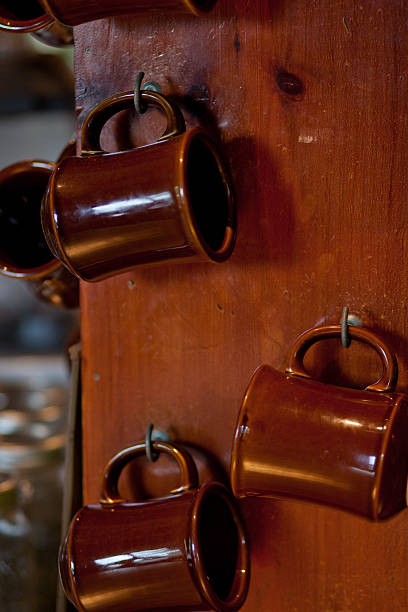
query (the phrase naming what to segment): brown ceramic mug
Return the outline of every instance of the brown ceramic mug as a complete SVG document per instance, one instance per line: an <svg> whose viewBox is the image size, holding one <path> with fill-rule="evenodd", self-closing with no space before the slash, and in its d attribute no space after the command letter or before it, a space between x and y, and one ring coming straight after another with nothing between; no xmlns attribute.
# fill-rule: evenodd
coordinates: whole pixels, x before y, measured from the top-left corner
<svg viewBox="0 0 408 612"><path fill-rule="evenodd" d="M72 28L64 25L54 20L46 11L39 1L35 0L4 0L0 2L0 30L18 33L33 33L38 40L51 46L58 47L73 44L73 39Z"/></svg>
<svg viewBox="0 0 408 612"><path fill-rule="evenodd" d="M0 171L0 274L10 277L24 280L39 298L54 305L73 308L78 306L79 295L78 282L51 253L46 243L42 230L40 218L40 210L42 198L46 190L48 182L56 165L50 162L37 160L29 160L13 164Z"/></svg>
<svg viewBox="0 0 408 612"><path fill-rule="evenodd" d="M139 443L118 453L107 465L104 471L100 503L82 508L74 517L60 552L59 570L66 595L78 610L85 612L133 612L141 610L207 610L226 611L239 609L245 600L249 577L249 559L244 529L231 493L222 484L210 482L197 489L197 473L191 456L182 448L166 442L153 442L153 448L157 451L167 453L177 461L181 475L181 485L168 496L141 502L125 502L118 493L118 479L126 464L145 453L145 443Z"/></svg>
<svg viewBox="0 0 408 612"><path fill-rule="evenodd" d="M63 23L72 26L98 19L128 14L133 14L150 11L160 12L168 10L177 13L192 13L196 15L201 15L206 13L212 9L217 0L98 0L98 2L91 2L88 0L39 0L48 14Z"/></svg>
<svg viewBox="0 0 408 612"><path fill-rule="evenodd" d="M295 498L313 501L341 508L375 520L386 519L406 507L406 495L408 464L408 425L407 396L393 392L396 383L397 371L395 356L378 336L365 328L349 327L350 338L369 344L376 350L383 361L384 370L381 379L364 390L344 388L311 380L303 365L304 352L315 342L329 338L341 337L341 326L334 325L315 328L304 333L293 346L285 375L266 364L258 368L251 380L245 395L236 427L232 454L231 475L232 489L237 497L249 496Z"/></svg>
<svg viewBox="0 0 408 612"><path fill-rule="evenodd" d="M155 143L120 153L106 153L100 149L99 141L101 130L108 119L119 111L131 108L134 102L133 92L116 95L97 106L88 116L82 129L82 157L64 159L57 167L51 179L42 208L42 221L44 233L50 249L73 274L86 281L97 281L129 270L138 265L168 262L223 261L231 255L235 240L235 207L229 175L218 148L204 130L197 128L186 131L183 117L178 107L163 96L153 91L142 91L142 100L149 106L157 107L165 113L168 125L162 137Z"/></svg>

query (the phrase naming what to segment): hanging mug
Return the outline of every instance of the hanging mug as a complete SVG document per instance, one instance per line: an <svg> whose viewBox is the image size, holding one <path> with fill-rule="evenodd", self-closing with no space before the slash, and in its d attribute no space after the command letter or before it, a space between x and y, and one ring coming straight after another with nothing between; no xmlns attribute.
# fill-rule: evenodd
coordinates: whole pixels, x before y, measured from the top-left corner
<svg viewBox="0 0 408 612"><path fill-rule="evenodd" d="M197 488L197 473L194 462L186 450L166 442L153 442L153 450L167 454L174 458L179 466L181 485L168 496L140 502L127 502L118 494L118 480L123 468L132 460L146 453L146 444L139 443L122 451L112 458L104 470L100 503L82 508L74 517L60 551L59 566L62 583L67 597L82 612L128 612L162 610L215 610L219 612L238 610L244 602L248 588L249 574L249 556L243 526L233 497L225 486L213 481Z"/></svg>
<svg viewBox="0 0 408 612"><path fill-rule="evenodd" d="M235 207L229 175L218 147L203 129L196 128L186 131L183 117L178 107L160 94L152 91L141 91L143 103L161 109L167 117L167 129L161 138L155 143L119 153L107 153L100 149L99 141L102 128L109 118L122 110L132 108L135 94L131 92L116 95L100 104L90 112L82 128L82 156L65 159L58 165L51 178L42 208L42 221L44 233L50 249L73 274L85 281L97 281L129 270L138 265L153 264L166 262L223 261L231 255L235 240Z"/></svg>
<svg viewBox="0 0 408 612"><path fill-rule="evenodd" d="M54 305L70 308L77 308L79 300L79 289L77 280L52 254L48 248L42 230L40 218L41 201L56 164L47 161L35 160L28 160L13 164L0 171L0 274L25 281L38 298ZM72 143L64 151L61 157L72 153Z"/></svg>
<svg viewBox="0 0 408 612"><path fill-rule="evenodd" d="M408 466L408 426L407 395L393 392L398 377L395 356L381 339L370 330L349 326L349 333L352 339L366 343L376 350L383 362L383 374L379 381L361 390L340 387L312 380L302 364L307 349L318 341L341 336L341 326L333 325L311 329L299 337L291 352L285 375L266 365L259 367L254 374L245 395L237 423L232 453L231 476L232 490L238 498L248 496L294 498L318 502L348 510L374 520L385 519L405 508Z"/></svg>
<svg viewBox="0 0 408 612"><path fill-rule="evenodd" d="M176 13L192 13L196 15L202 15L209 12L215 4L216 0L100 0L97 2L91 2L88 0L39 0L44 9L55 19L67 25L73 26L90 21L108 17L152 11L159 13L167 10Z"/></svg>

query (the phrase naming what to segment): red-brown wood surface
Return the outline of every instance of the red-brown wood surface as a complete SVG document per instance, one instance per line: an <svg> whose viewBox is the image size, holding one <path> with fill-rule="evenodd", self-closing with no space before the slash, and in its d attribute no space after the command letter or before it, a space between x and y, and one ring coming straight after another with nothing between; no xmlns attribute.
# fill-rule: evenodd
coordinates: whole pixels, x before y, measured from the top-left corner
<svg viewBox="0 0 408 612"><path fill-rule="evenodd" d="M86 502L97 501L101 469L114 452L143 437L148 423L173 431L174 437L205 449L228 470L234 427L244 390L255 367L264 362L282 370L297 334L319 323L337 323L346 304L395 349L400 367L399 390L407 390L406 291L408 256L404 248L407 223L407 101L408 57L407 0L251 0L219 0L217 10L205 18L148 15L104 20L76 27L76 97L79 127L92 106L116 92L130 90L140 69L181 104L189 126L200 124L219 134L232 170L237 195L239 230L236 250L227 264L170 265L154 269L143 269L96 284L82 284L83 397L84 413L84 487ZM407 510L386 523L373 524L342 512L304 503L254 500L241 503L251 541L252 579L245 612L388 612L408 609ZM364 387L375 379L379 366L371 351L354 343L346 352L330 341L311 350L308 368L323 380ZM104 146L114 150L156 139L161 121L153 114L137 119L122 116L108 125L103 135Z"/></svg>

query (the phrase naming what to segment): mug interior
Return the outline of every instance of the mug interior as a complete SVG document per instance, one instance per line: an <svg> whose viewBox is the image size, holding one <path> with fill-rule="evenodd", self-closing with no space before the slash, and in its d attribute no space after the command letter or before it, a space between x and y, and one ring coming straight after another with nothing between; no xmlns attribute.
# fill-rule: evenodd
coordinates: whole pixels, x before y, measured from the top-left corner
<svg viewBox="0 0 408 612"><path fill-rule="evenodd" d="M191 142L188 153L186 178L189 195L191 213L194 219L196 227L202 239L210 250L216 252L223 246L228 226L231 225L230 220L231 194L222 169L221 163L209 146L201 137L196 137Z"/></svg>
<svg viewBox="0 0 408 612"><path fill-rule="evenodd" d="M194 4L201 9L213 4L215 0L194 0Z"/></svg>
<svg viewBox="0 0 408 612"><path fill-rule="evenodd" d="M200 14L200 11L205 11L203 12L209 11L212 9L216 1L217 0L185 0L185 2L190 9L191 10L196 14Z"/></svg>
<svg viewBox="0 0 408 612"><path fill-rule="evenodd" d="M233 588L239 557L239 535L234 516L230 506L223 497L213 493L210 493L203 499L198 520L198 537L200 556L209 584L220 601L227 601Z"/></svg>
<svg viewBox="0 0 408 612"><path fill-rule="evenodd" d="M0 16L6 18L17 20L28 21L32 20L44 15L44 8L35 0L3 0L0 4Z"/></svg>
<svg viewBox="0 0 408 612"><path fill-rule="evenodd" d="M46 243L42 229L40 215L41 201L46 189L51 172L49 169L41 167L33 167L20 172L11 173L9 177L0 183L0 265L4 267L25 270L39 267L53 260L54 258Z"/></svg>

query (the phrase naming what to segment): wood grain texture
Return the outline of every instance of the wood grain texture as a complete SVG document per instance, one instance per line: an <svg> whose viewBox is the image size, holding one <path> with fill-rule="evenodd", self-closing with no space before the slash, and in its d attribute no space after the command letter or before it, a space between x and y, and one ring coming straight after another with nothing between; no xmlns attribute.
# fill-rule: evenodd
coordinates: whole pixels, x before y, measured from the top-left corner
<svg viewBox="0 0 408 612"><path fill-rule="evenodd" d="M75 28L76 94L79 127L92 106L116 92L132 89L137 71L142 70L181 105L189 126L202 124L220 138L231 167L237 195L239 228L236 250L227 264L170 265L157 269L143 269L96 284L82 284L83 390L85 501L96 501L103 464L117 451L144 436L148 422L173 431L175 438L204 448L228 470L234 427L242 397L253 370L263 362L283 370L290 347L300 332L319 323L337 323L345 304L393 346L400 364L399 390L407 391L406 286L408 258L405 248L407 221L407 118L408 40L406 0L273 0L219 0L217 11L206 17L137 16L98 21ZM244 612L387 612L408 609L406 530L408 511L383 524L373 524L338 511L295 502L247 500L241 503L251 539L252 581ZM374 380L380 366L370 350L353 343L348 352L329 342L311 349L307 363L312 373L328 381L363 387ZM105 147L113 151L156 139L162 119L153 113L139 119L123 115L109 122L102 139Z"/></svg>

